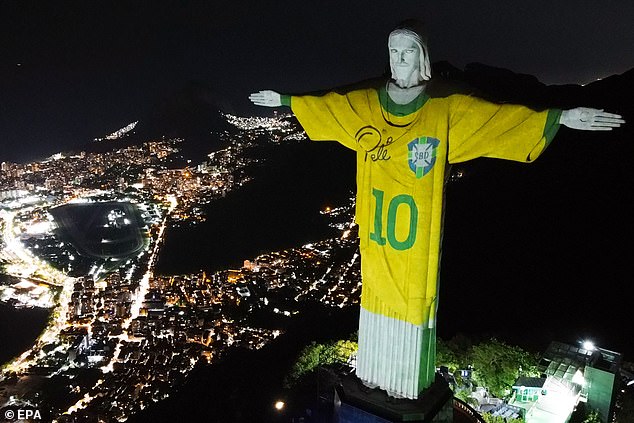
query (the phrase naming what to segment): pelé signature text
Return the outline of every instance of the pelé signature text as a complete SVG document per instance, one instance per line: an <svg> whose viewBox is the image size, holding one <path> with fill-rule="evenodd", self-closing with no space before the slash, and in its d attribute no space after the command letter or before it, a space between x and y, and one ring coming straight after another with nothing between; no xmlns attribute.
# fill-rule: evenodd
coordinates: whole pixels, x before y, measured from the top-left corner
<svg viewBox="0 0 634 423"><path fill-rule="evenodd" d="M366 126L357 131L355 137L357 142L365 151L365 156L364 160L367 161L369 157L374 162L382 160L386 161L391 159L387 147L393 143L395 139L389 137L383 141L380 131L376 128L372 126Z"/></svg>

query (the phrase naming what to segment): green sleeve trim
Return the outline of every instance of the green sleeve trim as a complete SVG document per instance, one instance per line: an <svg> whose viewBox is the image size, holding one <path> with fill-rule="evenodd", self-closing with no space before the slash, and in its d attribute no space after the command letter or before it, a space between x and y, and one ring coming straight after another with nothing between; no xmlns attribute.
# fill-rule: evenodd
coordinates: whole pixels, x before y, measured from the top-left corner
<svg viewBox="0 0 634 423"><path fill-rule="evenodd" d="M560 126L559 121L562 113L562 109L549 109L544 129L543 135L546 140L545 148L551 143L557 133Z"/></svg>
<svg viewBox="0 0 634 423"><path fill-rule="evenodd" d="M291 107L291 98L293 98L289 95L283 94L281 96L281 102L283 106Z"/></svg>

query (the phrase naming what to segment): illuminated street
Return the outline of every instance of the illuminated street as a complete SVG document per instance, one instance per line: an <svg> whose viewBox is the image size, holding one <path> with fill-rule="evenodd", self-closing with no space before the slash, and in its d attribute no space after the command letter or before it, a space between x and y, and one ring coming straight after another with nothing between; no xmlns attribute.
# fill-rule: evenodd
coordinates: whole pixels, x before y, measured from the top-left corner
<svg viewBox="0 0 634 423"><path fill-rule="evenodd" d="M281 334L282 330L253 327L249 320L252 313L266 313L288 319L300 313L304 301L316 301L334 308L358 303L360 283L358 249L352 218L353 202L323 211L339 235L299 247L245 259L243 268L222 270L208 274L158 275L154 271L167 227L199 223L205 219L198 206L222 197L251 181L245 170L258 162L246 154L261 136L271 142L300 140L305 136L281 116L277 118L241 118L225 114L225 118L239 130L235 139L223 134L230 146L209 154L207 163L181 169L162 168L178 150L179 139L147 143L141 148L133 147L101 154L58 155L41 162L6 166L2 182L30 189L37 195L26 195L19 190L7 198L0 214L2 233L0 257L7 273L17 281L12 285L0 286L0 299L27 307L51 307L52 319L33 346L3 368L0 387L17 377L17 386L0 393L0 404L38 404L60 423L79 415L91 415L99 410L120 421L169 395L173 386L180 384L198 362L213 363L236 348L260 349ZM127 219L118 204L133 204L140 211L147 240L145 248L134 256L113 259L89 256L53 235L58 225L48 210L61 205L93 205L69 211L95 210L110 204L105 226L126 229ZM53 377L69 392L63 401L46 396L46 377ZM137 163L136 171L110 180L106 176L108 167L131 169L130 163ZM45 395L36 399L30 385L44 386ZM35 190L39 175L45 175L44 189ZM81 384L74 381L76 374L87 374ZM99 377L90 370L98 369Z"/></svg>

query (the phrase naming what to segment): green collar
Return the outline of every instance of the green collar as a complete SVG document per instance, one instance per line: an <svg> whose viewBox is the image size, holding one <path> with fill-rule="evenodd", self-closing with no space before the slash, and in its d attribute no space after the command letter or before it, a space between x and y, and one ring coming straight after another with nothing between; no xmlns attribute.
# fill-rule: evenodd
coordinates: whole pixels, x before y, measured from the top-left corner
<svg viewBox="0 0 634 423"><path fill-rule="evenodd" d="M397 104L389 97L385 85L378 90L379 101L383 110L395 116L406 116L420 110L430 97L423 91L413 100L406 104Z"/></svg>

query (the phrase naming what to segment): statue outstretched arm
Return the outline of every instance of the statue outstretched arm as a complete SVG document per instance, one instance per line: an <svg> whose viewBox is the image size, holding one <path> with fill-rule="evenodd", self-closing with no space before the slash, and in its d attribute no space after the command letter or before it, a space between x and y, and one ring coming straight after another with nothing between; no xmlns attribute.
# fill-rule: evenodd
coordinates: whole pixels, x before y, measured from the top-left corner
<svg viewBox="0 0 634 423"><path fill-rule="evenodd" d="M254 104L259 106L272 107L277 107L282 106L282 98L281 94L275 91L269 90L261 90L260 92L249 94L249 100Z"/></svg>
<svg viewBox="0 0 634 423"><path fill-rule="evenodd" d="M602 110L591 108L580 107L562 111L559 123L572 129L596 131L608 131L621 126L625 121L621 115L605 112Z"/></svg>
<svg viewBox="0 0 634 423"><path fill-rule="evenodd" d="M282 94L272 90L261 90L249 95L249 100L257 106L274 107L284 106L291 107L293 113L310 139L316 141L337 141L345 146L354 150L358 148L357 136L360 128L368 126L367 117L360 117L357 109L367 107L367 98L370 92L369 90L360 90L344 94L333 91L315 95L292 95Z"/></svg>

